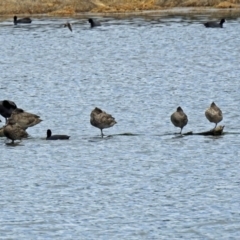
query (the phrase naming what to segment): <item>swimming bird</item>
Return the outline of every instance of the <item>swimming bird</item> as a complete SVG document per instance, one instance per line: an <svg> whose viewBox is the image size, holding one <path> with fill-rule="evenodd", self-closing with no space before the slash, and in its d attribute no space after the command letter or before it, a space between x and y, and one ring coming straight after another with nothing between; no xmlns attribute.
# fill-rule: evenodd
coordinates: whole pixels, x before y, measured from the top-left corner
<svg viewBox="0 0 240 240"><path fill-rule="evenodd" d="M222 122L223 117L222 112L218 106L213 102L212 102L209 108L206 109L205 114L206 118L211 122L215 123L216 124L214 128L215 129L217 125L221 120Z"/></svg>
<svg viewBox="0 0 240 240"><path fill-rule="evenodd" d="M26 112L23 110L19 108L16 108L12 113L10 118L8 119L12 119L19 124L19 126L26 130L29 127L35 126L36 125L42 121L40 118L40 116L30 113Z"/></svg>
<svg viewBox="0 0 240 240"><path fill-rule="evenodd" d="M88 21L90 23L90 27L93 28L94 27L101 26L100 22L97 21L91 18L89 18Z"/></svg>
<svg viewBox="0 0 240 240"><path fill-rule="evenodd" d="M101 131L101 136L103 139L103 134L102 130L105 128L109 128L115 125L118 122L116 122L114 117L113 117L109 114L103 111L99 108L95 107L95 109L91 112L90 117L90 121L91 125L100 129Z"/></svg>
<svg viewBox="0 0 240 240"><path fill-rule="evenodd" d="M22 138L26 138L28 137L28 133L23 129L12 119L8 119L7 125L4 126L3 132L4 134L7 138L12 140L12 145L14 142L14 140L21 140Z"/></svg>
<svg viewBox="0 0 240 240"><path fill-rule="evenodd" d="M5 119L7 124L7 117L8 119L11 115L13 111L14 110L18 107L17 106L13 101L7 100L2 100L4 101L0 101L0 113Z"/></svg>
<svg viewBox="0 0 240 240"><path fill-rule="evenodd" d="M71 32L72 32L72 27L71 23L68 22L64 24L64 27L68 27Z"/></svg>
<svg viewBox="0 0 240 240"><path fill-rule="evenodd" d="M176 111L177 112L174 112L171 116L171 121L175 127L177 127L181 128L180 135L182 132L183 127L187 125L188 121L188 117L187 116L184 112L180 106L179 106Z"/></svg>
<svg viewBox="0 0 240 240"><path fill-rule="evenodd" d="M219 23L217 22L212 21L204 23L204 26L208 28L223 28L223 24L225 21L225 19L221 19L221 21Z"/></svg>
<svg viewBox="0 0 240 240"><path fill-rule="evenodd" d="M18 23L23 24L29 24L33 21L31 19L27 17L28 18L17 19L17 15L16 17L15 15L13 19L15 20L13 21L16 26Z"/></svg>
<svg viewBox="0 0 240 240"><path fill-rule="evenodd" d="M47 130L47 135L46 140L66 140L70 138L70 136L66 135L52 135L52 133L50 129Z"/></svg>

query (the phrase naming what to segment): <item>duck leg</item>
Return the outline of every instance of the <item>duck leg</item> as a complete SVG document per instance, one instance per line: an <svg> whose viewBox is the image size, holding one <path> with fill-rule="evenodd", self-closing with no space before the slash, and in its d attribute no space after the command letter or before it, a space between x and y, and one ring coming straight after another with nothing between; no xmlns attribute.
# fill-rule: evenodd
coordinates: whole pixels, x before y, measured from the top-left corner
<svg viewBox="0 0 240 240"><path fill-rule="evenodd" d="M101 137L103 138L104 135L102 129L101 130Z"/></svg>
<svg viewBox="0 0 240 240"><path fill-rule="evenodd" d="M217 122L215 126L212 130L213 132L217 126Z"/></svg>

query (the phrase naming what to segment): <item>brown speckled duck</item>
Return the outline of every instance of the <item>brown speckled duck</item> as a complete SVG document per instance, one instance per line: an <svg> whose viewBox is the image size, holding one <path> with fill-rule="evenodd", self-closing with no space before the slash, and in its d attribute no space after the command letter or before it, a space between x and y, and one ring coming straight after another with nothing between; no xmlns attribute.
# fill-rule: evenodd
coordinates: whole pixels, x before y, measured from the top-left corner
<svg viewBox="0 0 240 240"><path fill-rule="evenodd" d="M103 111L99 108L96 107L91 113L90 116L90 121L91 125L100 129L101 131L101 135L103 139L103 134L102 130L105 128L109 128L113 126L117 123L115 120L115 118L111 116L111 115Z"/></svg>
<svg viewBox="0 0 240 240"><path fill-rule="evenodd" d="M216 128L217 124L221 121L222 121L223 117L222 112L218 106L213 102L212 102L209 108L206 109L205 114L206 118L211 122L215 123L216 124L214 128Z"/></svg>
<svg viewBox="0 0 240 240"><path fill-rule="evenodd" d="M11 117L8 119L12 119L16 122L17 122L20 127L26 130L29 127L35 126L36 125L42 121L39 116L31 113L25 112L24 110L17 108L12 113Z"/></svg>
<svg viewBox="0 0 240 240"><path fill-rule="evenodd" d="M12 144L14 144L14 140L22 140L20 139L28 137L28 133L17 124L13 119L9 119L7 123L7 125L5 125L3 130L4 134L7 138L12 140Z"/></svg>
<svg viewBox="0 0 240 240"><path fill-rule="evenodd" d="M175 127L177 127L181 128L180 135L182 132L183 127L187 125L188 121L187 115L184 112L180 106L179 106L176 111L177 112L174 112L171 116L171 121Z"/></svg>

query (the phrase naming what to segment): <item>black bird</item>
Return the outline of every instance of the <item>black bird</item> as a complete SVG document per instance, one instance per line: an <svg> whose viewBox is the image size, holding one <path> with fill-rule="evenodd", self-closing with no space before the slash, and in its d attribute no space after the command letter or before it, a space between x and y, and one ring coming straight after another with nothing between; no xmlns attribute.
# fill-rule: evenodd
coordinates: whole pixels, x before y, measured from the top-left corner
<svg viewBox="0 0 240 240"><path fill-rule="evenodd" d="M12 101L8 100L2 100L4 101L0 101L0 113L5 119L7 124L7 118L9 118L14 110L17 109L17 105Z"/></svg>
<svg viewBox="0 0 240 240"><path fill-rule="evenodd" d="M93 28L94 27L101 26L100 22L97 21L92 19L91 17L90 19L88 19L89 24L90 22L90 27Z"/></svg>
<svg viewBox="0 0 240 240"><path fill-rule="evenodd" d="M31 19L27 17L28 18L17 19L17 15L16 17L15 15L13 19L15 20L13 21L16 26L18 23L23 24L29 24L33 21Z"/></svg>
<svg viewBox="0 0 240 240"><path fill-rule="evenodd" d="M219 23L217 22L212 21L204 23L204 26L208 28L223 28L223 24L225 21L225 19L221 19L221 21Z"/></svg>
<svg viewBox="0 0 240 240"><path fill-rule="evenodd" d="M52 135L52 133L50 129L47 130L47 135L46 140L66 140L70 138L70 136L66 135Z"/></svg>
<svg viewBox="0 0 240 240"><path fill-rule="evenodd" d="M64 24L64 27L68 27L71 32L72 32L72 25L68 22Z"/></svg>

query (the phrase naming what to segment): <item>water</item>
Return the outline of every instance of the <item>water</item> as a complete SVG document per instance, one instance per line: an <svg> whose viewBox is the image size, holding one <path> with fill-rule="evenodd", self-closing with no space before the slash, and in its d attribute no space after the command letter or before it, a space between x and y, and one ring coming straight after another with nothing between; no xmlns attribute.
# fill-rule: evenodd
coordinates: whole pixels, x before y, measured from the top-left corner
<svg viewBox="0 0 240 240"><path fill-rule="evenodd" d="M229 18L222 29L207 29L201 24L210 19L211 15L165 14L152 13L148 15L117 17L97 17L103 23L100 28L90 29L86 17L80 16L73 19L34 17L31 25L13 26L12 19L2 19L0 26L0 45L1 99L9 99L25 110L40 115L43 120L40 124L27 130L31 137L14 146L7 145L5 137L0 139L1 148L0 183L1 203L0 226L1 239L223 239L238 239L240 234L239 145L239 81L240 69L238 60L240 51L239 37L240 27L240 18ZM209 130L215 126L205 118L204 112L213 100L222 109L224 118L221 124L225 126L225 135L219 137L203 136L191 136L179 137L173 134L178 131L170 121L170 116L180 104L190 120L182 132L199 132ZM100 138L100 130L90 125L90 112L97 106L112 114L118 123L113 127L103 131L109 137ZM70 141L44 141L48 127L56 134L67 134L71 136ZM62 26L67 20L73 23L73 33Z"/></svg>

